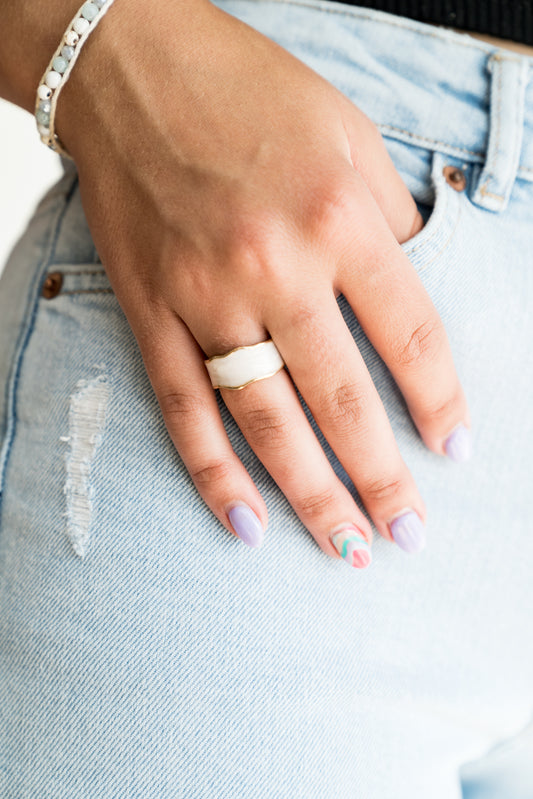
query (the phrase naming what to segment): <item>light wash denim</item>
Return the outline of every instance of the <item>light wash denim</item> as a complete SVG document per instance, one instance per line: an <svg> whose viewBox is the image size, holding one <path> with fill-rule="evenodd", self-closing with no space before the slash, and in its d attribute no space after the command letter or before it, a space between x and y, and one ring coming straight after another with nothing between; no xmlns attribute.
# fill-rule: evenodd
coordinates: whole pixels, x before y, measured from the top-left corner
<svg viewBox="0 0 533 799"><path fill-rule="evenodd" d="M279 42L341 89L380 126L396 166L430 221L405 248L444 321L472 413L475 457L462 466L428 452L417 435L398 390L342 297L339 304L384 402L401 449L429 509L427 550L411 556L377 536L372 567L362 572L325 556L302 526L220 402L221 411L233 445L268 503L271 523L262 549L250 550L221 527L199 497L168 436L135 341L98 258L83 214L75 168L66 161L64 178L45 196L0 280L0 476L2 488L0 540L0 796L4 799L453 799L533 799L533 735L526 730L533 710L533 101L530 61L464 36L399 18L326 1L216 0L220 6ZM466 189L443 174L447 165L464 170ZM349 487L350 482L324 442L334 468Z"/></svg>

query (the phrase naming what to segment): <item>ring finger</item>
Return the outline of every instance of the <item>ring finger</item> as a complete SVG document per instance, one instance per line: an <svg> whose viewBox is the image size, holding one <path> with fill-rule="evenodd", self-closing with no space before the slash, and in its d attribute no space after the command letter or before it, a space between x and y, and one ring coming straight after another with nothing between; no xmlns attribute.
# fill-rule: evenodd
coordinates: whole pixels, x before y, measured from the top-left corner
<svg viewBox="0 0 533 799"><path fill-rule="evenodd" d="M366 566L370 560L369 550L364 541L370 542L372 537L370 525L347 489L335 474L306 417L288 374L282 370L275 375L248 385L242 390L221 389L223 399L252 448L283 492L303 523L326 553L333 556L350 554L350 565ZM357 562L352 558L357 551ZM346 552L346 541L350 544Z"/></svg>

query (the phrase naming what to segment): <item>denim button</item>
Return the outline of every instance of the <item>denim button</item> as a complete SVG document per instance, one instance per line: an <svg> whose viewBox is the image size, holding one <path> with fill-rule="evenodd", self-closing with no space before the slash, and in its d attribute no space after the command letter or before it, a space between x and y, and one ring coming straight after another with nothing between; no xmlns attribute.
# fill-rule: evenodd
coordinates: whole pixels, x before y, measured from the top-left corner
<svg viewBox="0 0 533 799"><path fill-rule="evenodd" d="M461 168L453 166L446 166L443 170L444 176L449 185L457 191L460 192L464 191L466 187L466 176Z"/></svg>
<svg viewBox="0 0 533 799"><path fill-rule="evenodd" d="M63 276L61 272L50 272L47 276L43 284L42 291L42 296L46 299L52 299L58 295L61 290L63 280Z"/></svg>

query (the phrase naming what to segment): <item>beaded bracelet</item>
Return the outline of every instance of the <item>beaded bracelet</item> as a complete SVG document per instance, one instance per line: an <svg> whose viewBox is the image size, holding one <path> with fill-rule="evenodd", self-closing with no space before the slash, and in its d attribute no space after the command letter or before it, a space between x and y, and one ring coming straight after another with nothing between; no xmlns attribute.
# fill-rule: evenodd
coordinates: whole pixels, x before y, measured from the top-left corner
<svg viewBox="0 0 533 799"><path fill-rule="evenodd" d="M42 142L57 153L72 160L72 156L68 152L55 132L55 115L57 101L61 90L68 80L72 68L85 41L115 0L88 0L82 6L69 25L42 78L37 90L35 113L38 131Z"/></svg>

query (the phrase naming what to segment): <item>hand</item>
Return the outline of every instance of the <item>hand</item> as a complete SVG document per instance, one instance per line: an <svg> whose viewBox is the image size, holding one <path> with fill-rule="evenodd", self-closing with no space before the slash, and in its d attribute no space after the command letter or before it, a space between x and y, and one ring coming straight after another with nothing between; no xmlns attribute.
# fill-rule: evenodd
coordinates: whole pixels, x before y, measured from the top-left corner
<svg viewBox="0 0 533 799"><path fill-rule="evenodd" d="M423 226L415 204L392 164L376 127L339 91L278 45L205 0L143 4L133 0L126 9L117 2L89 42L58 104L57 131L76 160L84 206L93 237L117 297L134 332L171 437L204 500L224 526L257 544L268 518L265 504L226 436L203 358L272 337L289 369L240 391L222 390L223 399L250 444L325 553L338 558L331 534L356 527L370 543L372 527L333 471L301 408L291 377L356 488L379 532L391 541L391 519L410 508L416 521L425 517L424 504L401 457L380 398L336 303L341 291L400 388L426 446L441 455L446 437L459 422L468 425L468 412L440 318L399 244ZM362 543L352 563L361 566L370 560ZM401 539L397 541L407 549L422 548L422 539Z"/></svg>

